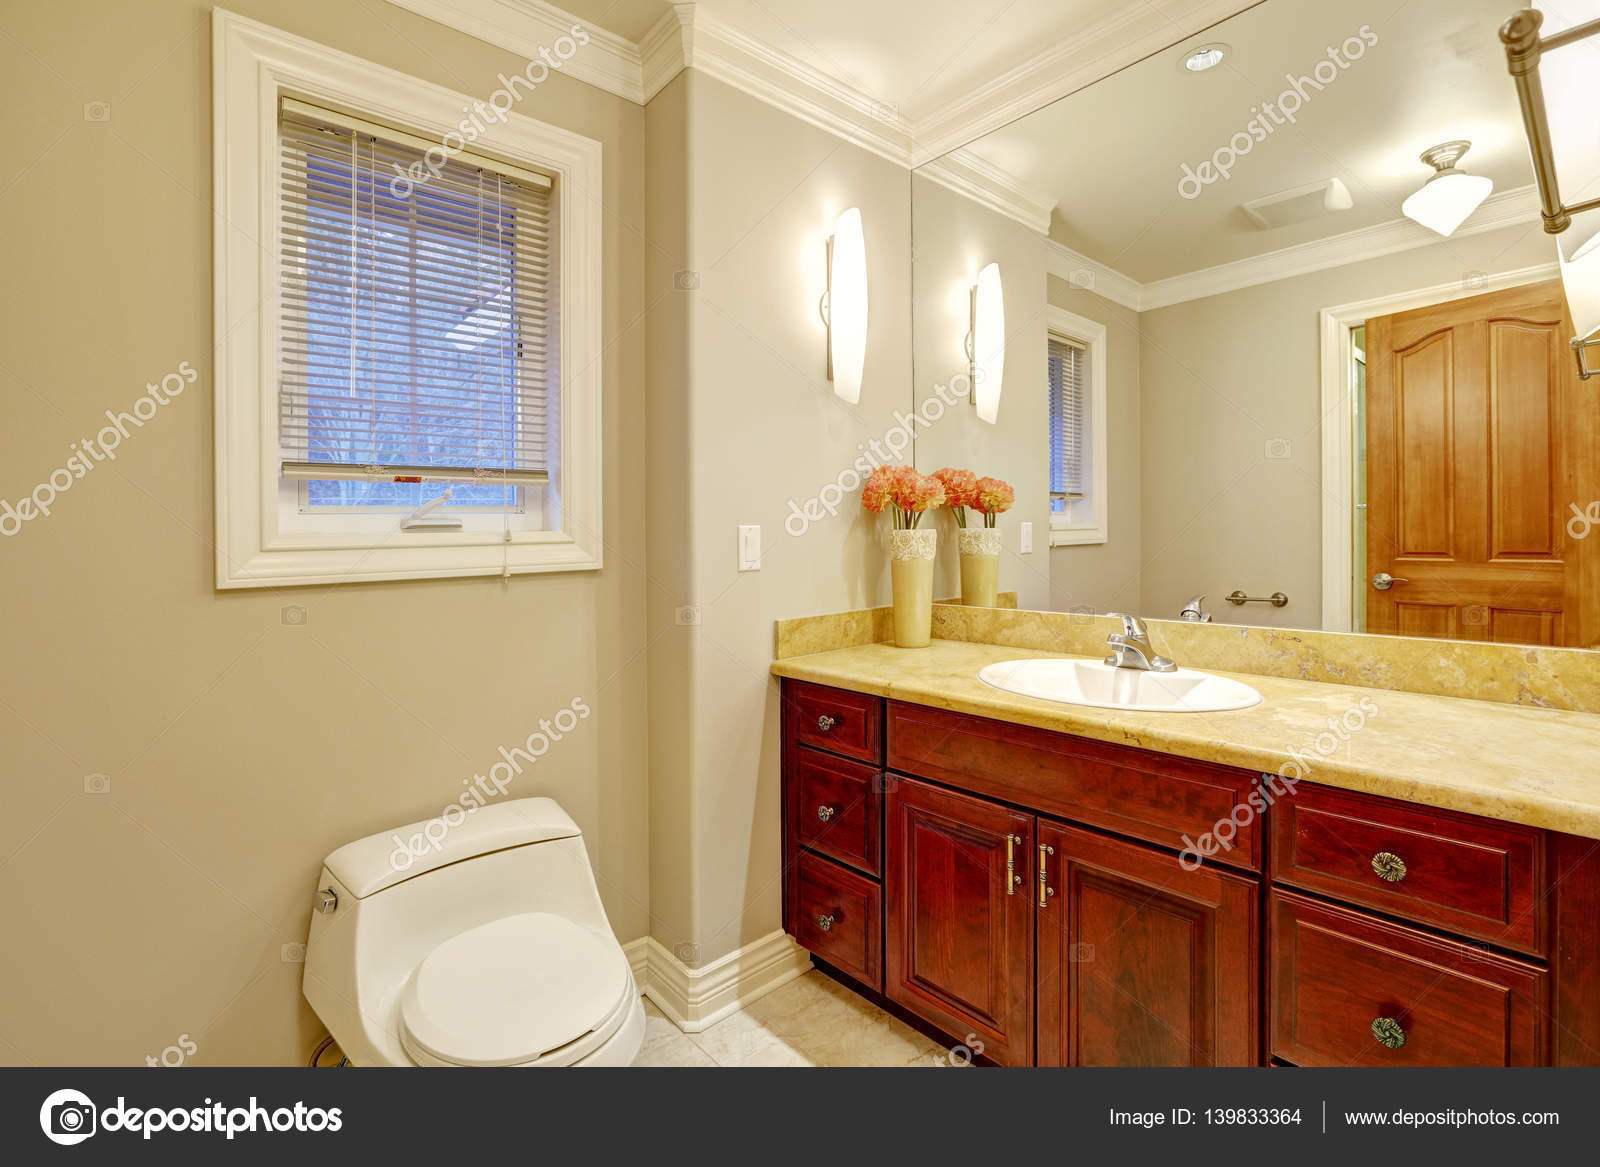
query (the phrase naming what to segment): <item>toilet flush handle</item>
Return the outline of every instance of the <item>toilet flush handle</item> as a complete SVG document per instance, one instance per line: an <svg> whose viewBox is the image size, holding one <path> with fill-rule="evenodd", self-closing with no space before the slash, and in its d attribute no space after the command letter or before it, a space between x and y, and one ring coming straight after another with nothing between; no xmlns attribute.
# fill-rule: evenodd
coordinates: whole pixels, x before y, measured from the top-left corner
<svg viewBox="0 0 1600 1167"><path fill-rule="evenodd" d="M315 911L321 914L330 914L337 908L338 897L335 892L330 888L319 890L316 894L314 901Z"/></svg>

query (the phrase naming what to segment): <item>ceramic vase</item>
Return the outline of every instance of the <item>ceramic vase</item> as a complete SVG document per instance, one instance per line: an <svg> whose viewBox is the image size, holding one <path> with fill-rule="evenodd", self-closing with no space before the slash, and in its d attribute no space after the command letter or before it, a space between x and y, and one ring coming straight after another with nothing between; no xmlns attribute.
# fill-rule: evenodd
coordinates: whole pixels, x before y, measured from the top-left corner
<svg viewBox="0 0 1600 1167"><path fill-rule="evenodd" d="M927 647L931 641L932 589L937 542L937 531L930 529L892 530L890 540L895 645L904 648Z"/></svg>
<svg viewBox="0 0 1600 1167"><path fill-rule="evenodd" d="M970 606L994 607L997 601L999 556L1001 545L999 532L996 528L975 527L958 529L958 542L962 604Z"/></svg>

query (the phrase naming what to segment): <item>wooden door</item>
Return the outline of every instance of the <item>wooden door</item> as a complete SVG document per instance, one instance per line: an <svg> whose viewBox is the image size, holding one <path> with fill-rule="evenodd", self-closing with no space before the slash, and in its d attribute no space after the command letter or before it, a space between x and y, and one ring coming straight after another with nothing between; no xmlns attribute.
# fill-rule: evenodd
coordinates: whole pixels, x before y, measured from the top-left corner
<svg viewBox="0 0 1600 1167"><path fill-rule="evenodd" d="M1549 281L1367 321L1367 440L1368 446L1367 631L1419 636L1554 645L1595 643L1600 637L1600 596L1583 584L1600 541L1576 539L1567 529L1574 503L1583 512L1596 497L1594 393L1583 393L1567 340L1574 334L1559 281ZM1398 580L1387 590L1373 584L1380 572Z"/></svg>
<svg viewBox="0 0 1600 1167"><path fill-rule="evenodd" d="M1176 855L1041 818L1036 829L1046 878L1034 897L1038 916L1038 1065L1062 1066L1260 1066L1258 881L1209 867L1185 871Z"/></svg>
<svg viewBox="0 0 1600 1167"><path fill-rule="evenodd" d="M1033 1053L1034 913L1032 893L1033 816L984 799L951 792L909 779L896 778L888 794L886 993L890 998L954 1036L1002 1065L1030 1065Z"/></svg>

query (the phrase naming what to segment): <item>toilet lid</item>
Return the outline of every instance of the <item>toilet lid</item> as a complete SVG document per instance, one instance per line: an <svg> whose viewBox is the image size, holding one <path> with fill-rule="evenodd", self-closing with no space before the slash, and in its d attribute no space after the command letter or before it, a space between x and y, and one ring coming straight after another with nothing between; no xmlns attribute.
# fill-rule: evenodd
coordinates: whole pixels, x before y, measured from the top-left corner
<svg viewBox="0 0 1600 1167"><path fill-rule="evenodd" d="M466 1066L512 1065L531 1061L586 1034L615 1013L631 979L626 958L613 938L596 934L563 917L543 912L509 916L465 931L440 944L421 963L404 993L400 1015L408 1037L422 1050L443 1061Z"/></svg>

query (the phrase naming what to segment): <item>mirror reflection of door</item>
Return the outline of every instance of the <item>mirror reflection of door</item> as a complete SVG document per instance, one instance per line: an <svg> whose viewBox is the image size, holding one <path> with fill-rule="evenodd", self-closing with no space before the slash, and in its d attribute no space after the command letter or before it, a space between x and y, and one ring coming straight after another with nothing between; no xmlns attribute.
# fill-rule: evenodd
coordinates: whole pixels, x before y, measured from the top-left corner
<svg viewBox="0 0 1600 1167"><path fill-rule="evenodd" d="M1548 281L1369 320L1365 329L1365 628L1368 632L1547 645L1593 645L1600 641L1600 590L1595 587L1600 538L1569 518L1596 496L1595 392L1580 382L1567 340L1573 333L1559 281Z"/></svg>

